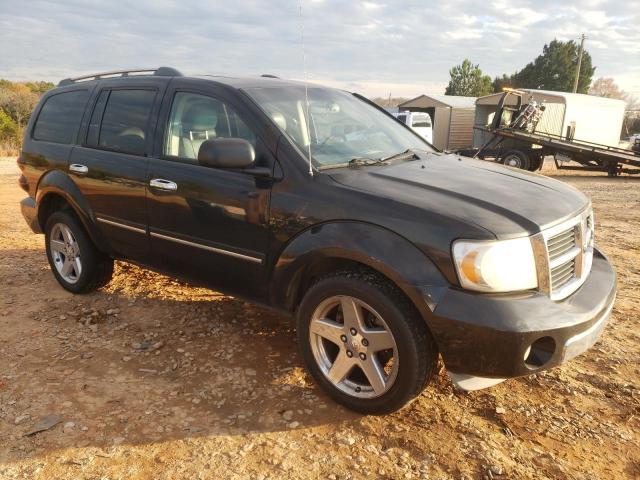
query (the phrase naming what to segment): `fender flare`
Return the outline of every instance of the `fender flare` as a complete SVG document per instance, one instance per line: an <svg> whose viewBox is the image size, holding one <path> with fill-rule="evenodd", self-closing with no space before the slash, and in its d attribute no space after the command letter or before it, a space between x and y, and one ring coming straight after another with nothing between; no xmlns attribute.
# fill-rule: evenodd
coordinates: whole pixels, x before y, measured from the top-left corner
<svg viewBox="0 0 640 480"><path fill-rule="evenodd" d="M290 311L295 308L299 293L296 286L307 268L319 261L331 259L353 261L364 265L384 275L403 291L416 307L428 324L438 301L450 284L431 260L409 240L383 227L369 223L353 221L337 221L312 226L304 230L287 243L275 262L270 277L271 278L269 293L272 304Z"/></svg>
<svg viewBox="0 0 640 480"><path fill-rule="evenodd" d="M53 170L44 174L38 183L36 197L36 217L43 232L45 227L40 221L40 207L49 195L57 195L65 199L74 211L92 240L99 250L105 252L109 252L109 246L97 227L95 217L91 208L88 202L78 187L68 174L59 170Z"/></svg>

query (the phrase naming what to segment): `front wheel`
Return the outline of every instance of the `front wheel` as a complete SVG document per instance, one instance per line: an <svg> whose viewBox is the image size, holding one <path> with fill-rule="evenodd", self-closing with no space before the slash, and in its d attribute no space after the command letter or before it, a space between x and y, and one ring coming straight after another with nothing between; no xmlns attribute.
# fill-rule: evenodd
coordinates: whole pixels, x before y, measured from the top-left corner
<svg viewBox="0 0 640 480"><path fill-rule="evenodd" d="M297 323L298 338L303 357L311 373L322 388L337 402L357 412L368 414L383 414L398 410L417 396L431 379L437 364L437 349L432 337L419 313L393 284L373 273L365 272L340 272L321 279L308 290L298 310Z"/></svg>

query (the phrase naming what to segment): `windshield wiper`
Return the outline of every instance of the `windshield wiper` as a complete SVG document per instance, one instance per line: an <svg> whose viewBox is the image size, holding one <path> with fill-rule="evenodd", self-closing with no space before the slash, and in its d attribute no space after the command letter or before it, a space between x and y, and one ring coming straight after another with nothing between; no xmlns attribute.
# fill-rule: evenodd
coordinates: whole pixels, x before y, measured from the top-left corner
<svg viewBox="0 0 640 480"><path fill-rule="evenodd" d="M336 164L329 164L320 166L319 170L348 167L357 168L357 167L384 164L391 160L410 159L418 158L418 156L411 148L390 156L374 159L367 157L356 157L347 162Z"/></svg>
<svg viewBox="0 0 640 480"><path fill-rule="evenodd" d="M408 149L406 150L398 153L387 157L381 158L380 161L387 161L394 160L407 159L411 158L413 159L418 158L418 156L412 149Z"/></svg>
<svg viewBox="0 0 640 480"><path fill-rule="evenodd" d="M383 163L386 159L374 159L366 157L354 157L350 161L336 164L328 164L320 166L318 170L324 170L328 169L349 167L353 168L378 164Z"/></svg>
<svg viewBox="0 0 640 480"><path fill-rule="evenodd" d="M366 166L370 165L374 165L382 162L385 159L373 159L365 157L357 157L352 159L348 162L348 166L353 167Z"/></svg>

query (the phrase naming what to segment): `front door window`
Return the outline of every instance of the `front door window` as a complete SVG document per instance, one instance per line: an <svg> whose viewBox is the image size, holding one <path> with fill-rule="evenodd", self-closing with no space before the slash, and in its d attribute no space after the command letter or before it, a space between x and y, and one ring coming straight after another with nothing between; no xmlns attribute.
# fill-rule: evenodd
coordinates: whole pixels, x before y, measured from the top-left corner
<svg viewBox="0 0 640 480"><path fill-rule="evenodd" d="M174 95L164 147L164 155L194 162L197 161L199 148L205 141L217 138L242 138L248 141L255 147L256 137L230 106L212 97L188 92L179 92Z"/></svg>

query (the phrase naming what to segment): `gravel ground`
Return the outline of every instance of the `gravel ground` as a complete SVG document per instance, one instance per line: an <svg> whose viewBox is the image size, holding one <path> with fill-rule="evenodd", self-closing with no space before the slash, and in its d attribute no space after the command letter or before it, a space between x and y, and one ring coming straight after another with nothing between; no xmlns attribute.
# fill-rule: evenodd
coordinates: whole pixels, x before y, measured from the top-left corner
<svg viewBox="0 0 640 480"><path fill-rule="evenodd" d="M455 392L443 371L415 402L400 412L384 417L361 417L333 404L311 381L298 357L294 329L286 318L227 296L189 285L119 262L113 281L104 289L81 297L66 292L53 281L43 250L43 237L30 233L17 207L24 195L17 185L15 159L0 159L0 478L73 479L327 478L331 479L384 478L482 479L487 478L640 478L640 336L637 317L640 310L640 178L608 178L603 175L561 175L550 169L545 171L589 194L594 202L598 245L609 255L619 273L619 295L604 337L589 353L548 372L506 382L488 390L467 394Z"/></svg>

